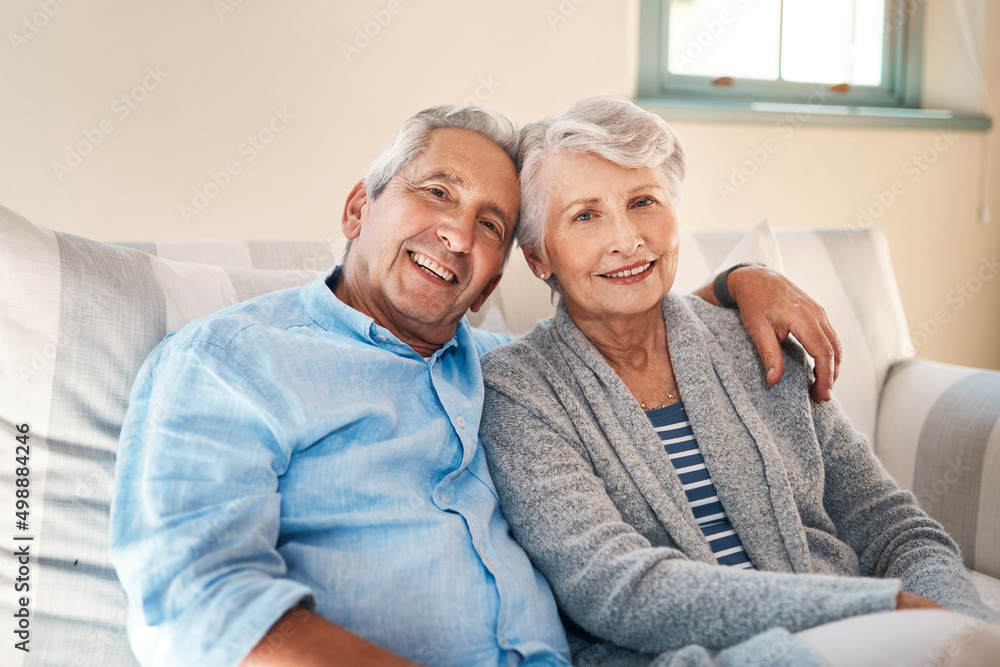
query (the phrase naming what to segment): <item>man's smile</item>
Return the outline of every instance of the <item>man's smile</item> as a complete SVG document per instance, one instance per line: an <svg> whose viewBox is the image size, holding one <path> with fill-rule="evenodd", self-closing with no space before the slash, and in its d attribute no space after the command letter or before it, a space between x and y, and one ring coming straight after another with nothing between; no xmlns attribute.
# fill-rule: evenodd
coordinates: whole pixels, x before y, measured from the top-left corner
<svg viewBox="0 0 1000 667"><path fill-rule="evenodd" d="M407 251L411 260L426 273L439 279L449 283L457 283L456 275L452 272L429 257L417 251Z"/></svg>

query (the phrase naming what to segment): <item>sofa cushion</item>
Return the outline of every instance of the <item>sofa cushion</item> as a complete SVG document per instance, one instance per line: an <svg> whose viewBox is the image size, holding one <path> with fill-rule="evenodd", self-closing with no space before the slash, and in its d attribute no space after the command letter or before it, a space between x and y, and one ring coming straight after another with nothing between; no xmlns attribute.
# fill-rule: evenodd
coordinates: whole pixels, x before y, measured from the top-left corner
<svg viewBox="0 0 1000 667"><path fill-rule="evenodd" d="M780 229L777 233L786 276L824 307L844 347L840 376L833 393L858 430L870 435L874 434L879 397L891 367L898 362L913 357L913 351L885 237L877 229ZM726 232L705 232L707 236ZM873 445L879 450L877 439Z"/></svg>
<svg viewBox="0 0 1000 667"><path fill-rule="evenodd" d="M834 229L802 230L781 239L787 275L827 309L844 345L845 359L836 394L858 429L870 435L875 434L875 419L879 398L891 368L899 362L912 358L914 353L885 235L879 229ZM791 265L790 255L795 257L794 270ZM877 440L873 443L878 452Z"/></svg>
<svg viewBox="0 0 1000 667"><path fill-rule="evenodd" d="M19 539L16 544L29 548L28 579L29 641L26 654L7 640L0 647L1 665L135 665L124 632L126 600L107 555L110 498L119 433L133 379L146 356L170 330L192 319L256 295L301 284L318 275L317 271L216 267L161 259L136 249L101 243L35 226L8 210L0 207L0 265L3 277L0 303L0 435L13 455L18 425L28 425L26 466L15 465L14 455L0 469L0 503ZM13 525L16 489L26 489L28 505L24 531ZM8 548L0 552L0 571L12 580L21 566ZM20 607L12 594L0 595L0 616L11 619ZM27 467L26 486L17 486L18 469ZM318 247L313 245L299 260L306 261Z"/></svg>
<svg viewBox="0 0 1000 667"><path fill-rule="evenodd" d="M969 368L916 359L895 367L884 390L879 410L877 433L883 463L900 485L914 492L922 508L941 523L962 549L966 565L994 577L1000 577L1000 372ZM1000 590L988 602L1000 611Z"/></svg>

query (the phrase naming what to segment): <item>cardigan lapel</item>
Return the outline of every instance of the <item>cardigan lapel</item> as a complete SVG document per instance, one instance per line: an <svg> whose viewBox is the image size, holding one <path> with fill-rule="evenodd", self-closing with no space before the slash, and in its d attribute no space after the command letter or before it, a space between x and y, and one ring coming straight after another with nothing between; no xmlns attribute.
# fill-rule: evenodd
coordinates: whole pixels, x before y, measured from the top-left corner
<svg viewBox="0 0 1000 667"><path fill-rule="evenodd" d="M625 467L633 482L680 551L693 560L715 563L715 558L693 516L678 478L663 451L662 443L650 422L622 381L573 321L561 302L554 319L553 333L570 353L563 356L583 390L583 398L597 421L606 441Z"/></svg>
<svg viewBox="0 0 1000 667"><path fill-rule="evenodd" d="M750 558L759 569L775 571L810 572L810 561L805 533L797 509L783 460L766 425L760 417L742 383L718 340L683 299L670 293L661 302L669 343L671 359L691 426L724 509Z"/></svg>

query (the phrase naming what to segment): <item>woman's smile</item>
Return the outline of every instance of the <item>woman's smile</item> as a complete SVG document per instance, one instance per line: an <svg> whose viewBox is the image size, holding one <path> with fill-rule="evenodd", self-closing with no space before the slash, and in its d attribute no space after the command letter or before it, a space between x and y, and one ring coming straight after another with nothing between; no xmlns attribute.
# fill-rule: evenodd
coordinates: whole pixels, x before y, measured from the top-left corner
<svg viewBox="0 0 1000 667"><path fill-rule="evenodd" d="M641 281L650 275L656 260L651 260L645 262L635 263L621 269L616 270L612 272L600 273L600 277L607 279L613 284L626 285Z"/></svg>

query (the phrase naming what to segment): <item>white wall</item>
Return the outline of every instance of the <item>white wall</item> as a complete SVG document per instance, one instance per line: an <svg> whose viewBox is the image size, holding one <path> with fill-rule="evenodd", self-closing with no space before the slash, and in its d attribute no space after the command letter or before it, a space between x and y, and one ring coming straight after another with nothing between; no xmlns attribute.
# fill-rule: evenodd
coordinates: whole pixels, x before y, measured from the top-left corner
<svg viewBox="0 0 1000 667"><path fill-rule="evenodd" d="M635 93L637 0L514 0L502 3L420 0L270 3L254 0L190 0L182 2L7 0L0 8L5 44L0 45L0 201L40 224L102 240L204 238L312 238L338 235L344 196L401 121L426 105L475 99L507 111L520 122L530 121L582 96L598 92ZM947 321L919 348L920 356L1000 369L1000 279L976 284L983 259L1000 253L1000 189L986 193L998 220L989 226L978 222L985 148L990 147L990 174L1000 174L998 133L959 133L916 180L906 166L912 155L944 145L935 131L834 128L805 125L786 138L774 126L676 122L692 157L681 222L690 227L747 227L766 215L778 226L847 226L898 178L904 190L875 222L888 235L912 330L942 314ZM978 95L978 78L969 64L955 0L927 0L927 100L981 111L1000 90L1000 7L982 0L961 0L968 14L974 53L983 59L987 95ZM747 155L771 136L781 148L742 188L723 199L717 187ZM239 170L217 191L210 178L229 164ZM979 287L958 309L955 287ZM258 151L245 141L260 133L269 143ZM68 150L81 144L86 156L67 159ZM206 189L213 198L197 201L194 192Z"/></svg>

